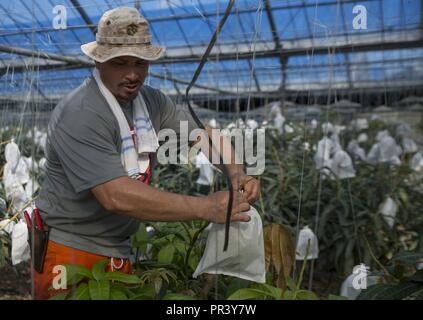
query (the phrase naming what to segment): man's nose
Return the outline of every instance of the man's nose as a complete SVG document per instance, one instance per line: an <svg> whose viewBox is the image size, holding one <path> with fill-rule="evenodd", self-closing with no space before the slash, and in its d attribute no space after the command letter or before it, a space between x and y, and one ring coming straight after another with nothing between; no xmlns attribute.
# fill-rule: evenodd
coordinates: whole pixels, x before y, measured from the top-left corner
<svg viewBox="0 0 423 320"><path fill-rule="evenodd" d="M140 79L140 75L134 70L129 70L127 74L126 73L125 77L128 81L135 82L139 81Z"/></svg>

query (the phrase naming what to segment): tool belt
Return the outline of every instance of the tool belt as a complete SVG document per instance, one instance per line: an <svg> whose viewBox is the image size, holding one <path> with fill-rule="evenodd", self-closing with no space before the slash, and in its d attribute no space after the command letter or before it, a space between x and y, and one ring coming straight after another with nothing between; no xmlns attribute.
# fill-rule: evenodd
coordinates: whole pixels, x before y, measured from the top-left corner
<svg viewBox="0 0 423 320"><path fill-rule="evenodd" d="M47 246L49 238L49 228L42 220L40 216L37 208L35 208L32 213L30 217L26 210L24 214L27 223L28 231L28 242L30 247L32 263L34 270L42 274L44 266L44 262L47 250Z"/></svg>

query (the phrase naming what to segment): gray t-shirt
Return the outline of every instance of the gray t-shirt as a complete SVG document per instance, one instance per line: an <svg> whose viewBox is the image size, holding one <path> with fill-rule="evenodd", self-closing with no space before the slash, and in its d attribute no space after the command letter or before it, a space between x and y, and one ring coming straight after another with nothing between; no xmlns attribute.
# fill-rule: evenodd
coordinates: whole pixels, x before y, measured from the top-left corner
<svg viewBox="0 0 423 320"><path fill-rule="evenodd" d="M118 122L100 92L94 79L90 77L79 87L62 99L55 108L50 119L46 149L46 175L42 189L35 203L45 222L51 227L50 240L78 249L101 255L122 258L130 256L130 236L137 231L139 224L138 220L122 214L106 211L94 196L90 189L100 184L125 175L120 156L121 142ZM188 121L190 131L198 127L188 112L176 106L168 97L159 90L143 85L140 91L144 99L156 133L163 128L173 129L179 136L180 121ZM132 103L120 105L132 127Z"/></svg>

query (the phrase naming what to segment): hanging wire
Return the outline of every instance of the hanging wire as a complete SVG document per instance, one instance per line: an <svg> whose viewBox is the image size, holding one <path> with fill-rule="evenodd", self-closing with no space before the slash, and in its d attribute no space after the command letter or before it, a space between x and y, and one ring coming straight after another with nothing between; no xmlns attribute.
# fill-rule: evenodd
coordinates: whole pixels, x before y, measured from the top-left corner
<svg viewBox="0 0 423 320"><path fill-rule="evenodd" d="M211 40L197 68L191 81L186 90L185 96L189 110L194 120L200 128L205 129L203 124L194 111L191 105L189 97L189 93L190 89L194 86L199 77L206 62L210 54L227 19L231 12L232 8L234 4L234 0L230 0L223 16L219 23L217 28L213 35ZM228 186L229 195L229 199L227 209L226 219L225 226L225 237L224 246L223 250L226 251L228 246L229 239L229 235L230 221L232 209L233 201L233 188L229 173L227 167L222 164L221 169L227 180ZM210 145L216 150L216 148L210 136L209 138L208 136ZM220 162L223 164L223 159L219 152Z"/></svg>

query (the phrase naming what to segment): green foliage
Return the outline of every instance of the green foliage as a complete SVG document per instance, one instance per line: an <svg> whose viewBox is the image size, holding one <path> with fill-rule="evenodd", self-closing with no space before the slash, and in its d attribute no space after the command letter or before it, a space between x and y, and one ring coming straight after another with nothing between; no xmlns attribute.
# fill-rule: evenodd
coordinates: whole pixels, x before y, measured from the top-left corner
<svg viewBox="0 0 423 320"><path fill-rule="evenodd" d="M357 299L362 300L420 300L423 296L423 269L418 270L417 265L423 261L423 254L416 254L408 252L402 252L392 258L389 264L384 268L385 272L380 283L376 284L361 292Z"/></svg>

